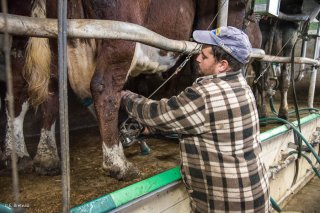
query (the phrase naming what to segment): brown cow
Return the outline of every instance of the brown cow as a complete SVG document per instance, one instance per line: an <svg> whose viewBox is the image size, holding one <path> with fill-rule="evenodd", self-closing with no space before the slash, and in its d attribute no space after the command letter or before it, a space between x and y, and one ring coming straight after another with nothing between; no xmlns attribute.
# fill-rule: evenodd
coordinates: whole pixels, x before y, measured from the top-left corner
<svg viewBox="0 0 320 213"><path fill-rule="evenodd" d="M132 163L128 162L124 155L122 146L119 139L118 126L118 114L120 98L120 94L128 74L128 69L130 74L134 75L142 71L158 69L163 72L173 66L178 59L176 54L164 51L138 43L120 40L68 39L68 74L71 87L80 98L84 99L93 97L102 140L103 158L103 166L110 175L118 179L129 179L136 176L138 172ZM56 174L60 169L54 134L54 127L58 111L57 82L57 56L56 39L33 38L29 39L26 50L27 38L13 37L12 65L15 78L15 116L14 121L21 129L15 129L18 154L20 161L28 161L25 165L29 165L30 158L23 139L22 125L23 117L30 104L39 108L43 115L43 124L37 154L34 160L34 167L39 174ZM204 1L186 0L132 0L128 1L106 0L85 1L75 0L68 0L68 18L108 19L134 23L141 25L171 39L184 40L189 40L194 26L198 29L206 29L216 13L216 1L208 0ZM56 1L35 0L32 6L32 17L43 17L56 18ZM10 13L22 15L30 15L25 11L31 11L31 1L10 1ZM11 140L7 137L4 158L5 162L10 162ZM239 6L245 9L244 1L232 0L230 6L234 2L240 2ZM25 88L29 85L28 94ZM146 57L150 63L145 63ZM147 57L146 52L151 53ZM24 77L20 74L24 71ZM39 78L42 74L45 78ZM233 12L229 11L230 17ZM152 62L154 58L158 60ZM41 59L41 64L37 61Z"/></svg>

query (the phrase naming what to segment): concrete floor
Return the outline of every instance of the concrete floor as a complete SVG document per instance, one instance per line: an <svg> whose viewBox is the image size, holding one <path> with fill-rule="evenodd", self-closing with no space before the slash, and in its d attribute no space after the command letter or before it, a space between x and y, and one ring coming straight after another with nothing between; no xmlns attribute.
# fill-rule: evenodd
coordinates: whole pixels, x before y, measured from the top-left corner
<svg viewBox="0 0 320 213"><path fill-rule="evenodd" d="M319 177L315 176L310 182L295 195L292 198L282 210L284 212L291 212L312 213L320 213L320 181Z"/></svg>

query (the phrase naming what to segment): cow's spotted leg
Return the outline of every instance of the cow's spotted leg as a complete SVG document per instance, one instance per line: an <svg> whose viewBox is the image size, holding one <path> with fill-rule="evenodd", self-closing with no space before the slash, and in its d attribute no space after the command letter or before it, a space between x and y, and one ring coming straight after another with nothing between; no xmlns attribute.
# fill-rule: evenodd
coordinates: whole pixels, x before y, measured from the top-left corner
<svg viewBox="0 0 320 213"><path fill-rule="evenodd" d="M281 96L279 113L278 116L279 118L288 119L288 107L287 94L290 86L291 74L291 64L287 63L289 64L283 64L282 71L281 69L280 88ZM283 51L283 55L286 57L290 57L293 50L294 45L298 37L298 24L290 24L284 31L282 28L282 40L283 42L287 41L287 45L284 46Z"/></svg>
<svg viewBox="0 0 320 213"><path fill-rule="evenodd" d="M122 145L120 141L118 126L118 115L120 104L120 91L122 90L125 80L126 72L123 68L128 69L130 64L118 64L113 67L105 67L107 57L101 56L103 58L96 60L102 64L98 64L91 83L91 90L94 101L102 140L103 156L103 167L106 171L108 175L120 180L130 180L137 177L139 173L135 166L127 160L124 154Z"/></svg>
<svg viewBox="0 0 320 213"><path fill-rule="evenodd" d="M120 93L116 92L105 97L101 97L104 101L105 107L98 112L99 121L103 140L103 145L102 143L103 151L103 167L109 175L116 178L120 180L129 180L138 176L138 172L132 163L127 160L124 154L122 144L120 141L118 130L118 113L120 102Z"/></svg>
<svg viewBox="0 0 320 213"><path fill-rule="evenodd" d="M5 149L2 158L3 163L7 168L11 168L11 157L13 145L13 144L15 140L15 151L18 158L18 170L24 172L31 172L32 170L32 161L28 152L27 149L24 138L23 129L23 124L26 112L28 111L29 107L29 106L28 102L24 102L21 107L21 110L18 116L14 118L10 118L8 111L7 112L7 124L5 144ZM13 129L9 124L11 121L13 124Z"/></svg>
<svg viewBox="0 0 320 213"><path fill-rule="evenodd" d="M103 142L103 168L107 173L110 176L115 178L119 180L129 180L133 179L137 177L139 173L138 171L131 162L127 161L127 160L123 152L123 148L121 143L117 144L114 144L110 147L109 148L105 142Z"/></svg>
<svg viewBox="0 0 320 213"><path fill-rule="evenodd" d="M118 92L113 95L108 93L108 97L100 97L104 99L105 107L98 112L98 117L102 136L103 140L102 146L103 150L103 167L107 173L109 175L119 180L129 180L138 177L138 172L132 163L127 160L124 154L122 144L120 141L118 130L118 111L120 103L120 93ZM118 97L115 96L118 95Z"/></svg>
<svg viewBox="0 0 320 213"><path fill-rule="evenodd" d="M266 73L255 83L253 83L253 89L256 100L257 108L259 116L259 118L263 118L267 116L267 111L266 102L265 97L266 99L266 94L265 90L267 82L266 83L267 77L267 73ZM265 69L265 63L257 61L253 61L252 65L256 76L255 80L256 79L260 76L260 71L261 73L263 66Z"/></svg>
<svg viewBox="0 0 320 213"><path fill-rule="evenodd" d="M280 118L288 120L288 106L287 95L290 84L290 64L284 64L282 70L280 80L280 92L281 96L280 105L278 116Z"/></svg>
<svg viewBox="0 0 320 213"><path fill-rule="evenodd" d="M57 149L55 138L55 123L54 123L49 130L44 129L41 129L41 134L40 139L37 150L37 153L34 159L34 165L36 173L43 175L56 175L60 173L60 161Z"/></svg>
<svg viewBox="0 0 320 213"><path fill-rule="evenodd" d="M50 92L52 93L42 105L41 104L42 120L43 124L42 125L41 133L36 155L34 158L34 167L37 174L44 175L56 175L60 173L60 161L57 149L55 137L55 122L58 115L58 105L59 107L57 93ZM57 91L57 83L52 79L50 86L50 91Z"/></svg>

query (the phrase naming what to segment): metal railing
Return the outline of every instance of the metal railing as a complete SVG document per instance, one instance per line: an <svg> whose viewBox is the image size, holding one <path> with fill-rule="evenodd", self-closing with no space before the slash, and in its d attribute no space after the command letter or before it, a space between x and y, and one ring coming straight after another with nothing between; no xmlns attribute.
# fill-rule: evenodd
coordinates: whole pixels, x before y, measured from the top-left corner
<svg viewBox="0 0 320 213"><path fill-rule="evenodd" d="M60 128L60 135L61 153L62 165L61 163L62 177L62 192L63 212L70 212L70 155L69 148L69 129L68 102L67 73L67 10L67 0L59 0L58 5L58 64L59 86L59 106Z"/></svg>

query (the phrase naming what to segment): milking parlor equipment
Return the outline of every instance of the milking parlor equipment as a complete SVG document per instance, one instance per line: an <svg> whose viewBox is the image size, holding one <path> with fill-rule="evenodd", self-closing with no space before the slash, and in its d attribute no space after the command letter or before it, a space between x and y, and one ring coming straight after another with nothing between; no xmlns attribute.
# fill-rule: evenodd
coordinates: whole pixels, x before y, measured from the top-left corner
<svg viewBox="0 0 320 213"><path fill-rule="evenodd" d="M188 53L197 53L197 44L189 41L177 41L166 38L136 24L105 20L66 20L67 0L59 0L59 6L58 21L50 19L38 19L7 14L6 0L2 0L3 13L0 14L0 31L4 33L7 44L9 33L17 35L47 37L58 37L59 61L58 65L59 69L60 132L62 159L62 172L63 212L114 212L118 211L125 212L165 212L188 211L189 202L187 194L181 182L180 168L176 167L111 193L70 209L70 178L68 120L67 83L66 38L83 38L120 39L139 42L165 50ZM304 40L301 57L293 57L294 63L303 64L308 64L312 66L308 103L310 115L292 123L278 118L267 118L261 122L268 122L276 120L286 124L267 131L260 135L263 149L262 155L266 165L270 179L272 201L276 209L275 199L280 204L300 187L306 184L312 177L314 173L319 176L319 156L315 149L319 148L320 126L320 117L318 109L313 108L313 103L317 69L320 64L319 59L319 22L315 19L320 9L315 7L309 16L301 15L297 16L287 15L279 12L280 0L257 0L252 4L258 16L266 15L288 20L303 21L308 20L308 33L305 38L315 38L314 59L306 58L306 40ZM250 57L267 62L290 63L292 58L266 55L262 49L255 49ZM12 88L10 66L10 53L9 46L5 47L9 105L9 113L12 113ZM12 157L14 200L19 204L19 186L17 168L14 149ZM219 11L218 26L226 25L228 9L228 0L219 0ZM301 156L306 160L301 159L299 175L293 163ZM10 208L0 204L0 212L13 212ZM296 128L300 124L300 129Z"/></svg>
<svg viewBox="0 0 320 213"><path fill-rule="evenodd" d="M260 138L263 149L263 158L267 167L271 185L271 203L276 211L281 211L279 204L283 203L291 194L297 191L309 181L315 173L319 178L319 152L314 151L319 148L320 126L320 116L317 109L313 108L313 105L308 104L309 108L300 110L309 110L311 114L298 121L290 122L276 117L261 119L262 123L270 122L274 120L286 124L261 133ZM100 212L104 211L115 212L188 212L189 200L182 183L181 184L180 168L176 167L147 179L134 184L78 206L71 209L72 212L82 212L90 209ZM290 20L307 20L307 16L289 16L279 12L280 1L255 1L262 4L255 6L255 10L260 10L258 16L266 15L274 17L276 16ZM263 50L255 49L250 57L269 62L290 63L292 58L266 55ZM312 70L316 70L320 63L315 54L314 59L307 58L303 54L302 57L293 58L295 63L312 65ZM226 25L227 10L224 10L223 6L226 1L219 1L219 6L221 15L217 25L222 26ZM316 25L316 31L319 32L318 25L310 23L309 30ZM301 155L304 159L295 164ZM316 43L315 53L320 50ZM310 86L310 90L314 90L314 86ZM317 9L314 13L318 13L319 9ZM316 39L320 36L316 33ZM297 128L299 123L300 129Z"/></svg>

